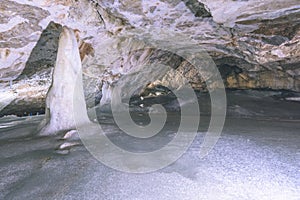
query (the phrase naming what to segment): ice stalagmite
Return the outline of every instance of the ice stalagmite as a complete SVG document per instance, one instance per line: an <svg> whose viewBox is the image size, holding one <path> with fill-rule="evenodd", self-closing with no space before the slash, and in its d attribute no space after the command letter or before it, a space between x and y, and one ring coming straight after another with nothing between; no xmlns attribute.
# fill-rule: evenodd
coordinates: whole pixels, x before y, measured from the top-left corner
<svg viewBox="0 0 300 200"><path fill-rule="evenodd" d="M63 30L60 36L57 57L53 75L52 84L47 94L46 103L46 118L39 133L41 135L46 135L55 134L61 131L75 129L76 126L86 124L90 122L87 113L86 105L84 97L82 79L82 66L79 51L78 44L73 30L67 27L63 27ZM76 125L74 118L74 113L81 113L80 118L76 117Z"/></svg>

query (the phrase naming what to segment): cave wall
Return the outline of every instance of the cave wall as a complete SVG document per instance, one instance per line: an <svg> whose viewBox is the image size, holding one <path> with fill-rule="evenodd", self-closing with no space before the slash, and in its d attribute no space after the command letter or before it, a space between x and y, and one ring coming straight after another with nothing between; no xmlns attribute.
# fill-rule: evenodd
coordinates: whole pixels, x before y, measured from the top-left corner
<svg viewBox="0 0 300 200"><path fill-rule="evenodd" d="M28 109L37 112L42 112L44 106L45 96L51 81L51 72L56 56L58 36L62 25L66 25L76 30L79 40L85 87L85 94L89 107L95 103L93 98L95 94L101 97L101 89L104 82L111 84L134 69L137 64L146 63L151 55L146 55L141 59L134 60L137 56L130 52L134 49L142 49L150 46L158 48L165 42L167 46L175 47L179 41L192 41L209 54L218 67L227 88L244 89L267 89L300 91L300 24L299 20L300 10L299 2L295 0L284 1L278 0L274 1L268 0L264 1L200 0L202 1L178 0L173 1L167 0L141 1L135 0L106 1L86 0L79 1L71 0L60 1L52 0L31 1L9 0L0 0L0 9L4 11L0 17L1 26L0 39L0 89L2 93L0 100L9 96L12 102L1 111L0 115L14 113L21 115ZM188 62L180 61L176 72L168 73L156 83L171 87L179 87L181 73L187 78L195 89L205 89L205 85L199 73ZM9 86L9 80L13 80L13 88Z"/></svg>

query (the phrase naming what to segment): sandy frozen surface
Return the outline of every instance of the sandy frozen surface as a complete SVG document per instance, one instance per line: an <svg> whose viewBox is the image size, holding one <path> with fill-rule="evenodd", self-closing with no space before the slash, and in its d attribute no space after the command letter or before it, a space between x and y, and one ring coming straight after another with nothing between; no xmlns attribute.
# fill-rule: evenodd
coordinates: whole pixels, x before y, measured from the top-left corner
<svg viewBox="0 0 300 200"><path fill-rule="evenodd" d="M175 199L181 200L188 199L194 200L203 199L284 199L294 200L299 199L300 193L300 120L265 120L234 118L227 118L222 136L214 148L207 157L200 159L199 150L204 133L200 130L192 145L182 157L170 166L152 173L142 174L130 174L117 171L107 167L93 157L82 145L71 147L70 152L64 155L63 151L56 151L57 147L64 142L57 137L39 137L32 135L36 126L43 116L22 118L6 117L0 119L0 167L1 171L0 180L0 199L118 199L122 200ZM109 130L113 130L114 125L107 125Z"/></svg>

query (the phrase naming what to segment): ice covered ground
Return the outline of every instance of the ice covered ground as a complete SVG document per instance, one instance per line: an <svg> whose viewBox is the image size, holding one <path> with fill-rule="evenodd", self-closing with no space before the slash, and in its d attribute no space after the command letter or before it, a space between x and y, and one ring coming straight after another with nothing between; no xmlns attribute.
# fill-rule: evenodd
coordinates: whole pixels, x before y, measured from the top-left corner
<svg viewBox="0 0 300 200"><path fill-rule="evenodd" d="M173 199L177 200L224 199L258 199L291 200L299 199L300 193L300 132L299 103L282 101L273 101L269 98L263 98L265 104L257 105L258 97L247 100L247 104L243 104L243 94L233 94L241 97L236 102L232 101L229 104L229 112L239 114L227 118L222 136L214 148L206 158L200 158L199 151L208 120L205 116L201 119L203 123L195 140L186 153L178 160L170 166L152 173L142 174L130 174L117 171L107 167L98 161L81 145L75 146L66 151L57 151L58 146L64 142L60 136L50 137L38 137L34 135L35 128L44 116L39 116L18 118L11 116L0 118L0 199L67 199L142 200L166 200ZM119 133L109 116L101 117L105 130L112 133L112 138L126 145L126 138ZM139 145L130 147L138 151ZM159 136L161 142L165 141L163 136ZM252 101L257 106L251 105ZM243 117L249 114L248 118Z"/></svg>

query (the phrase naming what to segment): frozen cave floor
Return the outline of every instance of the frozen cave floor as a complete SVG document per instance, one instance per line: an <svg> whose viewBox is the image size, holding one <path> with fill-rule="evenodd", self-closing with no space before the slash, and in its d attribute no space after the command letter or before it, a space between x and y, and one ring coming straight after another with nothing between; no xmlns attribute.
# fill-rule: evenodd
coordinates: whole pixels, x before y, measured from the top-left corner
<svg viewBox="0 0 300 200"><path fill-rule="evenodd" d="M106 166L94 158L84 146L80 144L72 147L65 151L57 151L58 146L63 143L60 136L41 137L34 135L34 130L44 116L21 117L7 116L0 119L0 199L66 199L141 200L194 200L207 199L211 200L226 199L266 199L295 200L300 198L300 120L298 116L291 117L259 117L255 116L245 117L230 115L226 120L222 135L208 156L200 158L199 151L205 132L205 128L200 127L197 135L187 152L174 163L167 167L151 173L143 174L133 174L117 171ZM281 111L282 116L289 116L287 108L293 113L299 113L299 103L292 103L283 102L283 108L277 100L275 112ZM101 125L108 131L113 132L117 131L117 127L108 116L102 118L104 123ZM120 133L116 133L115 140L120 140L126 147L126 140ZM200 119L205 123L210 119L205 116ZM137 145L127 148L139 148ZM165 142L162 135L162 139L157 141ZM275 106L269 102L268 106ZM260 104L266 109L266 105Z"/></svg>

